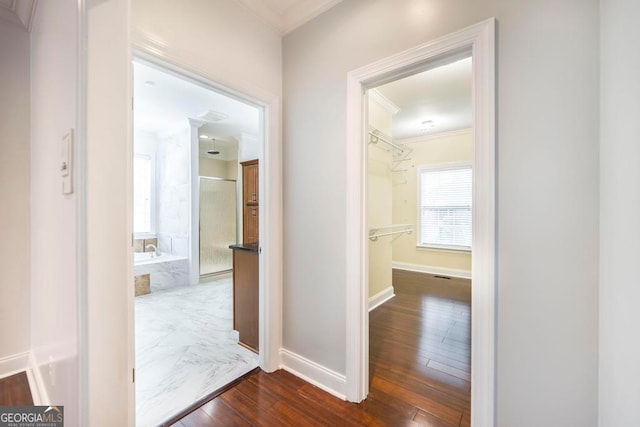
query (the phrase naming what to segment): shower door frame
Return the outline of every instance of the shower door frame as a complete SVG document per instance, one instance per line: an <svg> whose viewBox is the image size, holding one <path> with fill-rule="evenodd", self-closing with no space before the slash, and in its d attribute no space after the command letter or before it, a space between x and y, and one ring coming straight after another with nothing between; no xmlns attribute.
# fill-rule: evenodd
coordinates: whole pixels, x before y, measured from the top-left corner
<svg viewBox="0 0 640 427"><path fill-rule="evenodd" d="M258 361L260 368L266 372L272 372L280 368L280 349L282 345L282 290L283 274L282 270L283 244L282 182L281 99L278 95L259 89L251 82L244 81L240 78L222 81L214 74L215 70L202 69L185 58L182 52L164 44L159 44L153 39L135 32L132 36L132 60L150 65L181 78L258 108L260 113L260 161L263 166L259 173L259 185L262 190L261 200L266 201L259 206L260 225L259 234L259 348ZM134 347L132 342L130 359L135 360ZM130 331L134 331L133 314L129 326Z"/></svg>
<svg viewBox="0 0 640 427"><path fill-rule="evenodd" d="M238 227L239 221L238 212L238 181L236 180L215 177L199 176L199 180L204 179L216 181L233 182L236 188L234 206L235 210L236 222L235 229L236 243L239 237ZM210 278L223 274L228 273L232 271L232 267L229 269L211 273L202 274L201 262L199 260L198 265L199 279ZM198 227L199 236L198 237L198 259L201 260L201 251L202 231L201 227ZM199 203L198 216L199 214L199 223L201 223L201 207ZM201 193L201 189L199 184L198 191L199 198Z"/></svg>

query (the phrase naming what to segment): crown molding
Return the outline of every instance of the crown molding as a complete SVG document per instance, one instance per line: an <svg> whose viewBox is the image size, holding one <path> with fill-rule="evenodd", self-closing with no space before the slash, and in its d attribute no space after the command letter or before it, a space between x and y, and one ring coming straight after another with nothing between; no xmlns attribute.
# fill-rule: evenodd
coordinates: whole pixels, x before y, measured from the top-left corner
<svg viewBox="0 0 640 427"><path fill-rule="evenodd" d="M282 34L285 35L308 22L342 2L342 0L302 0L292 7L290 8L284 13L282 25Z"/></svg>
<svg viewBox="0 0 640 427"><path fill-rule="evenodd" d="M0 18L20 25L26 30L30 32L35 15L37 6L37 0L12 0L9 2L0 2Z"/></svg>
<svg viewBox="0 0 640 427"><path fill-rule="evenodd" d="M378 104L392 115L396 114L400 111L400 107L399 107L380 92L376 89L371 89L369 92L370 99Z"/></svg>
<svg viewBox="0 0 640 427"><path fill-rule="evenodd" d="M281 35L285 35L313 19L341 2L343 0L300 0L294 5L282 11L276 9L268 6L267 2L259 0L236 0L261 18L268 25Z"/></svg>
<svg viewBox="0 0 640 427"><path fill-rule="evenodd" d="M472 128L463 128L463 129L441 132L413 137L406 138L397 140L397 143L405 145L410 144L414 144L428 141L433 139L437 139L459 135L468 134L472 133Z"/></svg>

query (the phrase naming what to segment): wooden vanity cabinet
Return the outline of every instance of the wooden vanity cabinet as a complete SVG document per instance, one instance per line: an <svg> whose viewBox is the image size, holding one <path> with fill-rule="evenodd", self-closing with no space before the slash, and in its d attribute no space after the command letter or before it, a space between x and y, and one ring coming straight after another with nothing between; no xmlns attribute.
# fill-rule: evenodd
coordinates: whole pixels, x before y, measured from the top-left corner
<svg viewBox="0 0 640 427"><path fill-rule="evenodd" d="M242 204L243 226L242 243L229 246L233 251L233 284L234 328L239 334L239 343L254 352L258 352L259 318L259 309L258 305L259 291L259 186L258 182L259 177L258 160L241 162L242 168Z"/></svg>
<svg viewBox="0 0 640 427"><path fill-rule="evenodd" d="M259 295L259 279L258 275L259 269L258 248L256 243L252 245L234 245L230 246L233 251L233 324L234 330L238 331L240 344L257 353L259 340L259 321L258 317L259 311L258 301Z"/></svg>

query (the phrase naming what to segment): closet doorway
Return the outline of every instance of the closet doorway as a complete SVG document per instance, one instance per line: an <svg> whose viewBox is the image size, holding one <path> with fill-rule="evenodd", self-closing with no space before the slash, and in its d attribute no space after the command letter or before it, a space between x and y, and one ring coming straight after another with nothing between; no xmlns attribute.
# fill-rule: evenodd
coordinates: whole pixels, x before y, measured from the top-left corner
<svg viewBox="0 0 640 427"><path fill-rule="evenodd" d="M473 308L471 315L471 409L470 422L477 426L490 426L494 424L495 316L495 262L496 256L495 173L495 19L490 19L348 72L347 77L347 118L346 173L347 177L346 238L347 246L346 291L346 395L348 400L359 402L366 398L370 389L369 347L370 343L369 314L369 247L370 237L381 239L383 234L395 232L379 230L372 236L367 214L369 137L367 113L367 90L453 62L454 58L472 57L472 112L473 156L471 164L472 176L472 278L471 301ZM393 226L407 224L403 222L387 224Z"/></svg>
<svg viewBox="0 0 640 427"><path fill-rule="evenodd" d="M428 419L433 423L470 425L472 190L473 133L472 128L472 57L468 54L440 61L436 66L368 90L367 127L368 136L367 183L369 338L369 388L376 394L384 393L392 386L397 391L388 397L414 395L427 399L437 398L438 405L428 406L416 401L413 421Z"/></svg>

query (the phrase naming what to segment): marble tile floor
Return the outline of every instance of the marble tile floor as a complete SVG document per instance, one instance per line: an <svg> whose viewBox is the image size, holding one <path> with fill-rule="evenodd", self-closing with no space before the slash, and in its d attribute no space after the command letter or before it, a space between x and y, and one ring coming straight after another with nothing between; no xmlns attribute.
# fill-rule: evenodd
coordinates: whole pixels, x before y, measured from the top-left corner
<svg viewBox="0 0 640 427"><path fill-rule="evenodd" d="M187 286L153 293L135 298L136 402L136 426L141 427L156 426L203 397L258 366L258 356L238 344L237 333L232 330L232 280L230 274L196 286Z"/></svg>

